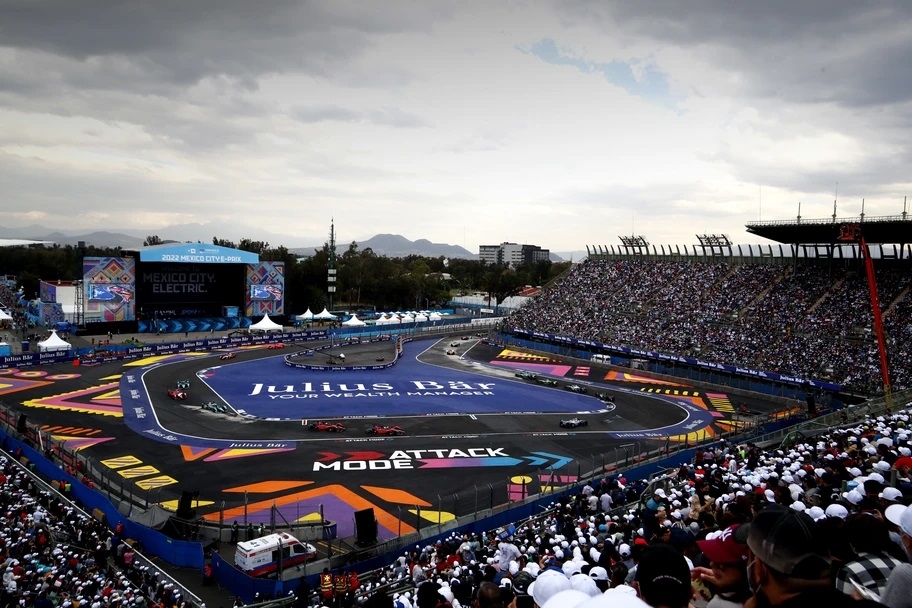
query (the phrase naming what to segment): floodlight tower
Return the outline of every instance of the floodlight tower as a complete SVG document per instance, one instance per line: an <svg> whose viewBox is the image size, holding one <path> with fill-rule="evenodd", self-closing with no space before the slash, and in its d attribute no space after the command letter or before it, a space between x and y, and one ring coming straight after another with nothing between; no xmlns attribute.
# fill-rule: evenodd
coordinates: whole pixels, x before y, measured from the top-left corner
<svg viewBox="0 0 912 608"><path fill-rule="evenodd" d="M333 310L333 300L336 289L336 269L335 265L336 259L336 246L334 228L334 217L331 221L328 248L328 266L327 289L329 305L329 309Z"/></svg>

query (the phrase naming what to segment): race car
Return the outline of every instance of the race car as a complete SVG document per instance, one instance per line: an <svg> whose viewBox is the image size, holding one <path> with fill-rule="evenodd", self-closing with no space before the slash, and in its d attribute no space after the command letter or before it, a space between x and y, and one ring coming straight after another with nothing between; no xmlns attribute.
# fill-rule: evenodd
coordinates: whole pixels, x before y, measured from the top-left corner
<svg viewBox="0 0 912 608"><path fill-rule="evenodd" d="M452 347L457 347L461 346L461 342L457 341L453 341L455 342L451 342L450 345Z"/></svg>
<svg viewBox="0 0 912 608"><path fill-rule="evenodd" d="M543 377L537 377L536 380L539 384L541 384L545 386L554 387L558 386L558 382L552 379Z"/></svg>
<svg viewBox="0 0 912 608"><path fill-rule="evenodd" d="M596 394L597 398L602 401L608 403L614 403L614 396L602 392Z"/></svg>
<svg viewBox="0 0 912 608"><path fill-rule="evenodd" d="M577 418L574 418L566 420L560 420L560 428L575 428L583 426L588 426L588 421L583 419Z"/></svg>
<svg viewBox="0 0 912 608"><path fill-rule="evenodd" d="M447 349L446 354L449 355L456 355L456 351L453 349Z"/></svg>
<svg viewBox="0 0 912 608"><path fill-rule="evenodd" d="M538 378L537 374L527 371L522 371L515 374L515 377L526 380L530 380L534 381Z"/></svg>
<svg viewBox="0 0 912 608"><path fill-rule="evenodd" d="M366 428L366 432L368 435L389 436L404 435L404 431L398 426L372 424Z"/></svg>
<svg viewBox="0 0 912 608"><path fill-rule="evenodd" d="M182 389L177 388L173 388L168 390L168 395L171 399L176 400L183 400L187 399L187 393Z"/></svg>
<svg viewBox="0 0 912 608"><path fill-rule="evenodd" d="M569 391L580 394L585 394L589 391L584 387L578 385L572 384L573 385L568 385L564 388Z"/></svg>
<svg viewBox="0 0 912 608"><path fill-rule="evenodd" d="M468 336L462 336L460 339L464 341L465 341L472 339Z"/></svg>
<svg viewBox="0 0 912 608"><path fill-rule="evenodd" d="M225 353L219 356L220 361L221 360L229 360L233 359L237 357L237 354L233 352L229 352L231 353Z"/></svg>
<svg viewBox="0 0 912 608"><path fill-rule="evenodd" d="M190 389L191 385L190 381L188 380L181 380L177 381L176 386L179 389Z"/></svg>
<svg viewBox="0 0 912 608"><path fill-rule="evenodd" d="M347 428L340 423L329 422L325 421L318 421L309 425L309 429L312 431L335 432L344 432Z"/></svg>
<svg viewBox="0 0 912 608"><path fill-rule="evenodd" d="M267 349L282 349L286 346L282 343L275 343L267 345Z"/></svg>

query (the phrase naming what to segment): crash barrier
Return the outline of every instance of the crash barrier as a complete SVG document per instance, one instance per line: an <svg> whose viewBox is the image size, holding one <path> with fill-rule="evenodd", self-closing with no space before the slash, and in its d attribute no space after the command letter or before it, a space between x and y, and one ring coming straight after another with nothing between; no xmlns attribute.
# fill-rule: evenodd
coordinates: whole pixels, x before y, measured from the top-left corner
<svg viewBox="0 0 912 608"><path fill-rule="evenodd" d="M364 343L387 341L392 341L393 337L387 333L373 337L353 337L334 344L319 346L304 352L293 353L285 356L284 361L287 366L299 369L314 371L350 371L381 370L390 368L398 362L399 354L399 348L395 350L392 361L375 365L316 365L307 363L306 358L312 357L314 353L350 346L354 346Z"/></svg>
<svg viewBox="0 0 912 608"><path fill-rule="evenodd" d="M60 492L56 485L48 484L45 480L30 469L31 461L23 456L24 463L17 460L8 452L7 457L23 472L31 477L34 484L44 492L52 493L57 499L78 511L86 517L93 517L89 513ZM177 587L183 596L195 606L199 606L203 603L195 594L165 572L159 569L144 553L145 549L139 551L139 544L130 539L134 553L134 560L150 568L152 573L161 578L166 579L171 584Z"/></svg>
<svg viewBox="0 0 912 608"><path fill-rule="evenodd" d="M119 506L125 510L124 514L98 490L94 489L75 476L68 473L51 460L52 447L61 450L62 446L46 443L46 437L30 426L22 440L15 434L10 412L6 410L4 424L0 426L0 431L6 451L14 452L21 448L23 455L34 470L47 479L69 485L70 489L68 497L79 501L85 510L103 515L104 523L110 527L119 523L124 524L124 536L141 542L144 551L150 555L160 557L175 566L202 568L204 564L203 550L201 543L176 540L155 530L136 523L129 518L133 510L133 505L119 502ZM35 444L42 448L42 452L34 449Z"/></svg>
<svg viewBox="0 0 912 608"><path fill-rule="evenodd" d="M646 371L686 378L696 382L726 385L752 392L803 400L809 391L824 391L830 394L840 393L840 385L818 380L809 380L734 366L705 362L695 359L623 347L615 347L597 342L573 339L523 330L511 330L503 334L504 341L531 349L580 358L630 368L634 361L645 366Z"/></svg>

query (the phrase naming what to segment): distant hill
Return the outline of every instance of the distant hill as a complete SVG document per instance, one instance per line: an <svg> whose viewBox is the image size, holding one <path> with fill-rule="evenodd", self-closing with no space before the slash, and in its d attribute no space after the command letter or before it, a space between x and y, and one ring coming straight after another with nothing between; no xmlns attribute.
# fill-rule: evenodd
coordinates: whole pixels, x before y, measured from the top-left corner
<svg viewBox="0 0 912 608"><path fill-rule="evenodd" d="M21 239L52 242L62 245L75 245L81 241L97 247L119 247L130 250L141 247L146 237L153 234L160 237L165 242L200 242L211 243L214 236L234 240L232 235L218 230L223 227L212 225L189 224L168 227L157 230L138 231L134 230L81 232L76 230L55 230L36 225L16 228L0 227L0 239ZM457 245L433 243L426 239L410 240L400 235L390 234L379 234L358 243L359 250L370 248L378 255L394 258L416 255L420 256L471 259L478 259L477 254ZM323 242L312 245L292 247L287 239L294 238L270 233L263 233L259 230L249 238L265 240L273 246L285 245L294 255L311 256L315 249L323 248ZM337 243L337 252L341 254L347 249L349 243Z"/></svg>
<svg viewBox="0 0 912 608"><path fill-rule="evenodd" d="M460 246L447 244L433 243L425 239L420 239L412 241L400 235L388 234L378 234L366 240L357 242L359 250L372 249L375 254L392 258L399 258L414 255L426 257L437 257L471 259L477 259L477 254L471 252ZM315 246L290 249L293 253L300 255L312 255L315 249L320 249L324 245L320 244ZM337 253L342 254L348 247L348 243L337 243Z"/></svg>

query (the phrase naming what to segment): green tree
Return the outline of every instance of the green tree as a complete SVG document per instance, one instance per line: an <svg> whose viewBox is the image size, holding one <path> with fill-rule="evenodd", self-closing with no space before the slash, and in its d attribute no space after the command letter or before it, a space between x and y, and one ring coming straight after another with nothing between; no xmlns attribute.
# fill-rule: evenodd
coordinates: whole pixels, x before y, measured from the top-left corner
<svg viewBox="0 0 912 608"><path fill-rule="evenodd" d="M144 239L143 246L145 247L149 246L153 246L162 244L162 239L157 235L149 235Z"/></svg>

